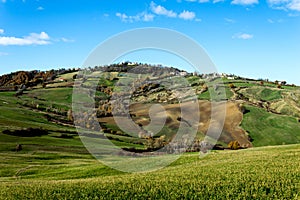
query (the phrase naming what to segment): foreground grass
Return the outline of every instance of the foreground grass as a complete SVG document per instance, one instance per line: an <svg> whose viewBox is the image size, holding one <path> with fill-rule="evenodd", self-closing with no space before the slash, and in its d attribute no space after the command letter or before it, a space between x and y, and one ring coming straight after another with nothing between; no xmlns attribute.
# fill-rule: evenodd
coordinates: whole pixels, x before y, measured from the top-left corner
<svg viewBox="0 0 300 200"><path fill-rule="evenodd" d="M222 151L214 152L199 160L198 154L186 154L169 166L159 171L153 172L134 174L120 174L120 172L110 170L99 163L85 157L86 163L81 165L66 165L67 170L63 173L67 174L71 171L82 174L90 172L100 173L90 178L70 180L66 178L64 174L52 174L56 180L46 180L45 177L32 179L24 175L22 179L10 180L3 180L0 184L0 199L115 199L217 199L299 199L300 185L299 186L300 174L300 169L299 165L300 161L300 145L292 145L276 147L258 148L236 151ZM111 172L105 175L105 171Z"/></svg>

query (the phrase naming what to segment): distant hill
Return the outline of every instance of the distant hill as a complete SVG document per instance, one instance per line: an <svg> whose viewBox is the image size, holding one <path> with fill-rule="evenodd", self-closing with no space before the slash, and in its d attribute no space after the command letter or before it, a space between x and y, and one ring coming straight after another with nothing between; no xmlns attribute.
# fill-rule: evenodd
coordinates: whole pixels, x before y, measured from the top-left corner
<svg viewBox="0 0 300 200"><path fill-rule="evenodd" d="M92 82L98 81L95 96L95 102L96 116L89 116L83 112L81 117L82 121L89 121L85 125L89 129L98 131L92 118L96 117L102 128L103 134L120 147L132 151L151 151L167 144L174 136L179 127L180 121L189 119L182 119L180 115L180 106L189 106L195 101L191 100L188 93L182 92L175 94L173 88L179 91L184 91L184 87L188 87L197 97L200 111L192 110L190 117L194 116L195 112L200 112L200 122L192 125L199 129L193 145L189 151L199 151L201 142L204 138L210 124L218 123L218 119L211 119L211 102L226 102L227 111L224 128L217 144L214 148L219 149L229 148L231 144L236 141L241 149L256 146L263 146L300 143L300 91L298 86L288 84L284 82L248 79L234 75L220 74L202 74L190 73L170 67L154 66L147 64L125 62L108 66L93 67L88 69L89 75L85 77L75 69L64 69L42 72L37 70L28 72L24 71L16 72L0 77L0 112L4 114L0 119L0 130L5 134L17 135L28 134L28 130L45 129L47 134L39 137L59 137L72 139L77 137L75 128L73 124L72 107L72 98L73 86L89 90ZM122 117L127 116L123 111L122 97L130 96L131 104L129 108L131 119L142 128L147 126L151 121L148 111L152 104L161 104L166 109L167 115L166 124L156 136L150 137L148 130L144 129L140 135L133 136L126 133L115 123L113 117L116 113ZM162 116L157 112L156 118ZM212 92L216 95L211 99ZM128 89L118 93L123 88ZM132 78L127 74L133 74ZM99 71L103 72L100 76Z"/></svg>

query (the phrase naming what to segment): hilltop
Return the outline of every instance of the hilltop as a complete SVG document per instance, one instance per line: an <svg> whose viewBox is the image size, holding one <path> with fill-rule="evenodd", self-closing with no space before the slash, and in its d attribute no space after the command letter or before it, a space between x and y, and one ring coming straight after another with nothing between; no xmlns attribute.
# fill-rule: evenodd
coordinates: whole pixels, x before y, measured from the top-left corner
<svg viewBox="0 0 300 200"><path fill-rule="evenodd" d="M156 66L126 62L126 63L97 67L88 69L89 75L84 77L77 69L65 69L45 71L17 72L6 75L0 76L0 109L4 114L0 121L0 131L7 135L26 136L30 131L25 130L35 128L46 130L45 136L74 138L78 137L73 124L72 107L72 98L73 86L88 89L94 80L98 81L95 96L96 117L100 123L103 133L116 144L128 150L137 151L160 148L169 142L177 131L180 123L180 112L181 106L189 109L190 105L187 94L183 92L185 87L192 91L198 100L200 116L199 122L192 125L197 127L198 131L193 146L189 151L199 151L201 142L204 138L211 123L217 123L218 119L211 119L211 102L226 102L226 116L223 130L215 148L220 149L227 148L229 144L236 141L241 148L272 145L293 144L300 142L300 129L299 125L300 111L300 88L294 85L289 85L285 82L248 79L233 75L221 74L203 74L189 73L175 68ZM134 136L126 134L116 123L113 117L126 115L123 105L118 99L123 99L130 95L131 105L128 109L132 120L144 130L142 134ZM148 137L150 133L145 129L151 120L148 113L151 106L160 103L166 111L167 115L165 126L153 137ZM89 121L84 126L97 131L97 127L87 114L83 113L80 119ZM132 91L116 92L122 88ZM128 74L138 75L139 77L129 77ZM199 113L191 111L191 117ZM159 118L161 114L157 112L154 117ZM215 109L223 109L220 105ZM163 140L158 147L157 142Z"/></svg>

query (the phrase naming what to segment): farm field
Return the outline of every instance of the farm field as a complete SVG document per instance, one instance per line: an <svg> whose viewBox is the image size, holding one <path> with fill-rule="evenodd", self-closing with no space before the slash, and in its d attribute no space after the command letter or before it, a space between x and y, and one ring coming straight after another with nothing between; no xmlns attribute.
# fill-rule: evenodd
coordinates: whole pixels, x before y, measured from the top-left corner
<svg viewBox="0 0 300 200"><path fill-rule="evenodd" d="M116 199L205 199L299 199L300 187L299 183L300 177L300 145L286 145L277 147L265 147L234 151L214 151L205 157L200 159L198 153L187 153L169 166L159 171L133 174L122 173L106 167L88 155L75 152L63 153L54 152L45 154L39 153L25 153L21 154L11 153L1 154L1 158L5 158L5 164L1 163L2 176L4 168L12 170L9 177L0 177L0 199ZM27 167L24 163L28 163Z"/></svg>

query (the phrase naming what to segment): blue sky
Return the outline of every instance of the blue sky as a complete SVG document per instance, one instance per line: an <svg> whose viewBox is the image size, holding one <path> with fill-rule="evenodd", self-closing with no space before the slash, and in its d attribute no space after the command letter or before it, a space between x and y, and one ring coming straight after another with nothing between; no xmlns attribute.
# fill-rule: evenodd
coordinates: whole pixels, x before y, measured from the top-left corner
<svg viewBox="0 0 300 200"><path fill-rule="evenodd" d="M135 28L156 27L171 29L183 33L196 41L203 47L214 62L219 72L233 73L239 75L255 78L269 78L273 80L283 80L300 85L300 36L300 0L270 0L266 1L252 0L152 0L147 1L137 0L79 0L75 1L57 0L0 0L0 75L13 71L20 70L80 67L91 51L99 44L108 38L121 32ZM172 57L155 52L145 51L129 55L121 58L140 62L159 63L166 65L190 69L186 63Z"/></svg>

